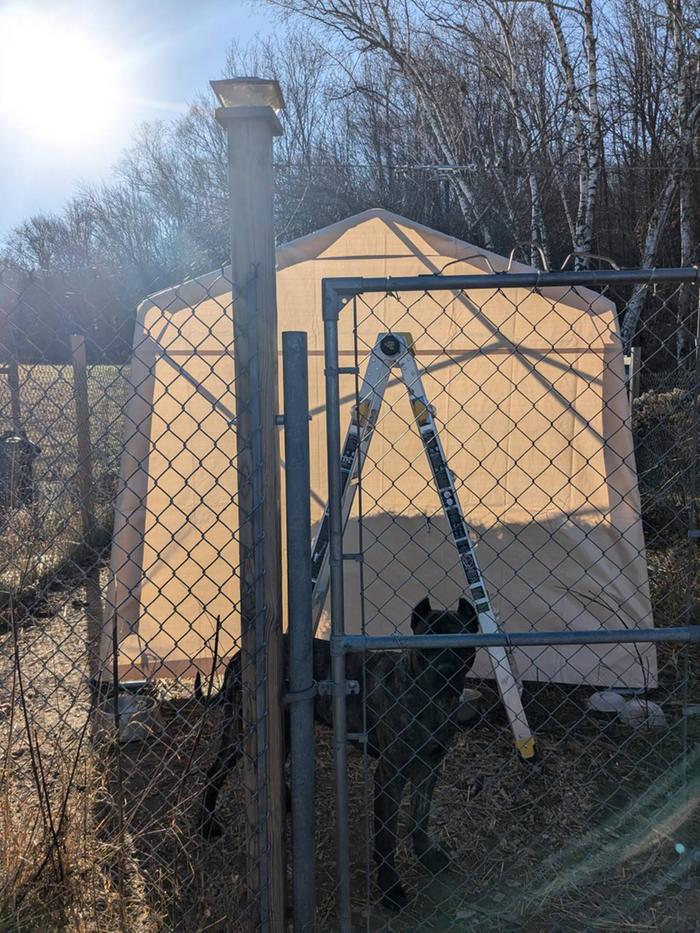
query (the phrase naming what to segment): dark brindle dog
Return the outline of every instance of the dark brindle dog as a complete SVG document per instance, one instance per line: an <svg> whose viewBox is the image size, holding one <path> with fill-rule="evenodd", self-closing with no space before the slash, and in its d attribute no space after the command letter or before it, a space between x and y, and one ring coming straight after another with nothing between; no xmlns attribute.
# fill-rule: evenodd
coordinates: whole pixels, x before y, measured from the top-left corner
<svg viewBox="0 0 700 933"><path fill-rule="evenodd" d="M364 661L361 655L347 655L346 677L365 686L366 696L350 695L347 700L348 732L363 732L363 703L366 703L367 750L376 759L374 817L375 827L374 856L378 866L378 882L384 904L396 908L405 905L407 898L395 866L396 836L399 808L406 782L412 783L412 841L417 858L426 869L435 874L447 868L448 856L428 835L429 815L439 767L454 738L456 729L455 714L468 672L474 661L474 648L371 652ZM221 827L215 816L216 801L227 774L241 756L240 740L241 718L241 663L239 654L230 662L221 694L225 707L225 720L219 753L208 773L201 820L202 832L209 837L219 836ZM413 609L411 623L414 634L477 632L478 624L475 610L467 600L460 599L457 612L433 610L427 597ZM331 673L329 642L315 638L313 664L315 681L330 680ZM315 719L331 727L332 723L332 699L324 695L314 698ZM197 683L197 697L202 700L201 687Z"/></svg>

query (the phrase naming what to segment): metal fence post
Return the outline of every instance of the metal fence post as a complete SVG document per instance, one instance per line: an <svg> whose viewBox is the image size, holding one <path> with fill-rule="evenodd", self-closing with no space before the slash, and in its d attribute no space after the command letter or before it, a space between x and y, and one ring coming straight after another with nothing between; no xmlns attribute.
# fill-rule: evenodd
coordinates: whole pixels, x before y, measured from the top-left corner
<svg viewBox="0 0 700 933"><path fill-rule="evenodd" d="M277 378L278 330L277 326L272 147L273 137L283 132L275 111L285 106L277 82L254 77L210 82L220 104L215 116L227 132L228 152L235 384L241 599L241 633L243 700L245 731L244 780L246 799L248 854L248 885L256 901L250 919L257 930L283 931L285 922L284 803L282 690L281 563L279 496L279 444L276 420L278 403Z"/></svg>
<svg viewBox="0 0 700 933"><path fill-rule="evenodd" d="M309 454L307 334L303 332L286 332L282 334L283 362L287 564L288 584L289 686L291 696L290 715L293 869L293 908L295 933L311 933L315 928L316 885L315 866L314 781L315 777L313 695L297 699L294 695L310 691L313 686L313 651L311 569L310 474Z"/></svg>
<svg viewBox="0 0 700 933"><path fill-rule="evenodd" d="M340 429L340 406L338 360L338 323L334 297L324 289L323 306L325 349L326 422L327 442L329 533L331 593L331 647L333 694L333 744L336 786L336 846L338 925L340 933L351 933L350 906L350 878L348 800L345 650L335 650L334 639L344 636L343 532L340 457L341 444Z"/></svg>

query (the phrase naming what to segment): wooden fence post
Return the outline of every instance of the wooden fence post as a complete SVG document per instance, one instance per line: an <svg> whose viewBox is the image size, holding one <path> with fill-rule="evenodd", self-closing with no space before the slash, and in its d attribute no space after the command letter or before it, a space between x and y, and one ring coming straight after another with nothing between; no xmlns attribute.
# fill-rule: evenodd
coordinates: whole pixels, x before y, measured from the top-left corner
<svg viewBox="0 0 700 933"><path fill-rule="evenodd" d="M18 275L5 270L4 275L8 280L0 279L0 354L5 364L3 369L8 378L12 427L16 435L22 431L20 384L15 331L15 315L17 306L20 300L21 281Z"/></svg>
<svg viewBox="0 0 700 933"><path fill-rule="evenodd" d="M22 429L19 369L16 357L14 354L8 361L7 366L8 383L10 392L11 414L13 429L16 434L20 433Z"/></svg>
<svg viewBox="0 0 700 933"><path fill-rule="evenodd" d="M94 537L95 527L91 445L85 339L82 335L72 335L70 339L73 370L78 452L78 478L83 538L86 543L91 543Z"/></svg>
<svg viewBox="0 0 700 933"><path fill-rule="evenodd" d="M272 137L283 132L275 112L284 106L278 82L252 78L210 82L221 104L215 115L227 132L228 147L235 381L241 601L242 672L246 745L244 758L245 768L249 885L255 893L254 928L282 933L285 928L284 806L282 685L281 558L279 488L280 455L276 418L278 410L278 331L276 301L276 266L273 203L274 183L272 159Z"/></svg>
<svg viewBox="0 0 700 933"><path fill-rule="evenodd" d="M73 373L78 452L78 476L83 542L88 549L96 543L96 530L92 460L85 339L83 335L72 335L70 339ZM87 644L90 681L95 684L100 668L100 643L102 627L102 609L99 579L99 566L95 556L91 554L86 580L87 606Z"/></svg>
<svg viewBox="0 0 700 933"><path fill-rule="evenodd" d="M640 394L641 351L641 346L633 346L629 354L624 354L625 380L631 409L634 401Z"/></svg>
<svg viewBox="0 0 700 933"><path fill-rule="evenodd" d="M631 404L640 395L641 369L641 346L637 345L631 348L630 383L630 398Z"/></svg>

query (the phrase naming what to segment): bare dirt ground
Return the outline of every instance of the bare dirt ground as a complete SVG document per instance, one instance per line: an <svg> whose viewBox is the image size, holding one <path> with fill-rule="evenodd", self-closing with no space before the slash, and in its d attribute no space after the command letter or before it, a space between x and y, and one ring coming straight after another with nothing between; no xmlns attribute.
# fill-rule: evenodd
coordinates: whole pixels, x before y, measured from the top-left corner
<svg viewBox="0 0 700 933"><path fill-rule="evenodd" d="M434 881L419 869L405 840L398 856L413 900L399 916L378 909L368 842L371 837L372 768L357 751L350 754L353 927L355 931L588 930L681 931L698 929L699 768L700 731L697 718L682 719L677 674L683 670L683 649L660 649L667 682L657 692L669 719L668 730L637 732L593 719L585 711L586 690L531 688L526 709L540 741L541 762L531 767L517 759L499 707L461 735L446 760L435 798L432 829L453 855L450 871ZM216 749L219 714L189 700L192 684L161 691L162 725L149 741L117 747L91 742L86 636L89 605L84 585L50 596L45 618L26 619L0 633L0 743L2 768L0 929L62 931L236 931L244 928L246 899L243 806L240 774L232 774L221 797L224 838L207 843L194 831L205 772ZM334 930L333 778L329 734L319 729L317 780L318 870L321 930ZM488 707L492 687L482 684Z"/></svg>

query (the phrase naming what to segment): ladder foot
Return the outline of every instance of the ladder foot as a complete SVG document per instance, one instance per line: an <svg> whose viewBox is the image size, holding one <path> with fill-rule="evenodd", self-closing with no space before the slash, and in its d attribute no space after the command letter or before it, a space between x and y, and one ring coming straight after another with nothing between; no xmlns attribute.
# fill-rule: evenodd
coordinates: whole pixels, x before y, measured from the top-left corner
<svg viewBox="0 0 700 933"><path fill-rule="evenodd" d="M522 758L529 763L532 763L536 761L538 757L534 737L530 737L525 739L515 739L515 745L516 749Z"/></svg>

